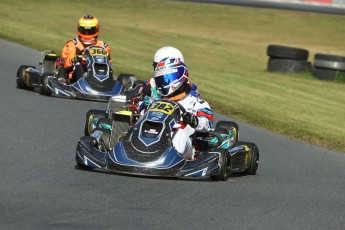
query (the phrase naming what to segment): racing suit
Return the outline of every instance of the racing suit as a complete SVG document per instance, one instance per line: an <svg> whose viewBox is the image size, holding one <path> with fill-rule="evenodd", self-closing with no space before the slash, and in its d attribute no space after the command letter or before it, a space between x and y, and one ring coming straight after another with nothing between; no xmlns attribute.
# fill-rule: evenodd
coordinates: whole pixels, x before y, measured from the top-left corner
<svg viewBox="0 0 345 230"><path fill-rule="evenodd" d="M83 66L79 63L74 63L73 58L79 55L82 55L84 51L87 46L82 43L78 38L74 38L74 39L67 41L62 50L61 61L62 65L63 63L63 68L59 68L63 71L57 75L59 75L59 78L64 77L65 77L70 73L72 73L76 79L74 80L77 80L83 76L84 72L85 71ZM111 51L110 46L106 43L102 41L98 40L97 39L93 45L92 43L92 45L104 47L110 56ZM71 74L68 78L72 78ZM75 68L73 72L73 67L75 67Z"/></svg>
<svg viewBox="0 0 345 230"><path fill-rule="evenodd" d="M176 101L184 107L186 111L197 117L198 121L198 125L193 128L189 125L179 128L173 132L172 137L173 146L175 147L178 152L182 154L185 159L193 159L193 152L192 141L190 137L195 131L204 132L209 132L213 125L213 113L208 103L204 100L197 96L195 96L189 93L184 97Z"/></svg>

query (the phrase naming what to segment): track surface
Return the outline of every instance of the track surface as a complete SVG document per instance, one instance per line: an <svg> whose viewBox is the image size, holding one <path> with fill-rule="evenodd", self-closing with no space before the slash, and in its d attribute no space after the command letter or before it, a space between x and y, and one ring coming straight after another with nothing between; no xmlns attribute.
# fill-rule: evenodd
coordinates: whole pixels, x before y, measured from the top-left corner
<svg viewBox="0 0 345 230"><path fill-rule="evenodd" d="M228 182L213 182L206 180L185 180L163 179L128 176L79 170L75 165L74 154L77 141L82 134L85 114L91 108L105 109L105 103L65 99L42 96L34 92L17 89L15 83L15 76L18 65L29 64L37 65L40 52L0 40L0 92L1 117L0 130L1 177L0 184L0 229L345 229L345 170L345 154L332 151L287 138L240 122L240 139L256 142L260 150L260 165L256 176L231 177ZM217 120L226 118L218 115Z"/></svg>

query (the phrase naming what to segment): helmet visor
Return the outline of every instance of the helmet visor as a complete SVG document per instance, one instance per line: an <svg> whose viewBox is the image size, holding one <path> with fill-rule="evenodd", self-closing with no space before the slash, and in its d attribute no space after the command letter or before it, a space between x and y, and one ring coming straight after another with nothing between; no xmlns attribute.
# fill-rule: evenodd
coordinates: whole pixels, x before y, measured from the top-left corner
<svg viewBox="0 0 345 230"><path fill-rule="evenodd" d="M78 32L82 34L83 35L93 35L97 33L98 31L98 27L94 26L95 27L87 27L79 26L78 28Z"/></svg>
<svg viewBox="0 0 345 230"><path fill-rule="evenodd" d="M155 80L156 85L158 88L162 88L169 85L171 83L179 79L179 75L177 71L175 72L173 72L158 76L155 76L154 80Z"/></svg>

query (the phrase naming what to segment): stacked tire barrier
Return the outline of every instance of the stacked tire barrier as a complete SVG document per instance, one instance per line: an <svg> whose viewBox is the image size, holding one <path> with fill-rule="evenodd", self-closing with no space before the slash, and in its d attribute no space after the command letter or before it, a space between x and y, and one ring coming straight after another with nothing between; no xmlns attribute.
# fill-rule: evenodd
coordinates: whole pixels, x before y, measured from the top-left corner
<svg viewBox="0 0 345 230"><path fill-rule="evenodd" d="M305 49L298 48L278 45L269 45L267 49L267 54L269 58L267 69L271 72L283 72L290 73L307 72L311 70L311 63L308 61L309 51Z"/></svg>
<svg viewBox="0 0 345 230"><path fill-rule="evenodd" d="M339 78L345 77L345 57L341 56L317 53L316 55L315 53L314 63L314 67L312 71L313 76L320 79L325 80L335 80Z"/></svg>
<svg viewBox="0 0 345 230"><path fill-rule="evenodd" d="M314 57L314 61L313 65L308 61L309 51L305 49L301 48L278 45L271 45L273 44L267 46L267 54L269 57L267 68L268 71L273 72L291 73L310 72L315 77L322 80L332 80L341 79L341 81L345 81L345 57L336 55L316 53Z"/></svg>

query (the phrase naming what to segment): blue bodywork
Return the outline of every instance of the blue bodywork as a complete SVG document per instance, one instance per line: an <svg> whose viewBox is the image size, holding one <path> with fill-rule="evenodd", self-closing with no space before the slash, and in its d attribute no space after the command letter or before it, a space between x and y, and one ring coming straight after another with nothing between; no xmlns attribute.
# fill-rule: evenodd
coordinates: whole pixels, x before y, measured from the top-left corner
<svg viewBox="0 0 345 230"><path fill-rule="evenodd" d="M52 77L48 79L48 86L50 90L51 90L53 95L61 97L71 98L86 99L95 100L108 101L110 97L120 94L124 91L124 87L120 81L115 82L113 87L110 91L102 92L94 90L91 88L88 82L85 78L80 79L76 82L70 85L64 85L59 82L56 78Z"/></svg>
<svg viewBox="0 0 345 230"><path fill-rule="evenodd" d="M96 100L103 100L107 101L112 96L123 93L124 88L122 82L113 78L113 70L110 58L107 53L103 47L93 46L89 46L85 51L83 56L85 60L86 71L84 76L80 79L73 83L68 85L62 84L54 77L49 77L47 84L47 86L51 91L53 95L62 97L73 98Z"/></svg>
<svg viewBox="0 0 345 230"><path fill-rule="evenodd" d="M194 160L186 160L180 155L172 145L170 134L180 119L180 110L177 104L169 101L162 100L158 100L151 105L148 110L136 123L128 132L126 136L120 141L109 151L101 151L97 146L97 138L92 136L84 136L78 142L76 153L76 161L78 165L107 170L116 172L142 175L146 175L170 177L199 177L210 176L219 174L220 166L218 162L220 157L224 153L223 149L215 149L204 153Z"/></svg>

